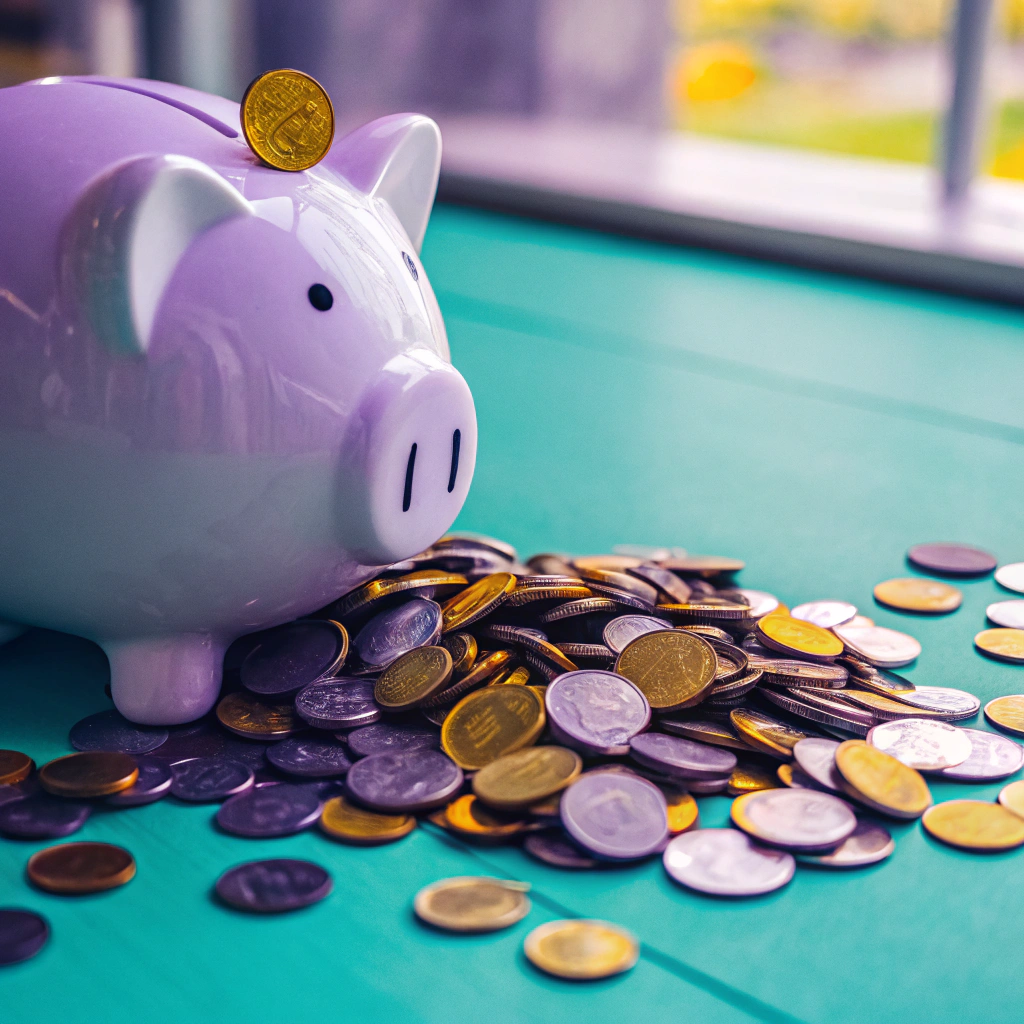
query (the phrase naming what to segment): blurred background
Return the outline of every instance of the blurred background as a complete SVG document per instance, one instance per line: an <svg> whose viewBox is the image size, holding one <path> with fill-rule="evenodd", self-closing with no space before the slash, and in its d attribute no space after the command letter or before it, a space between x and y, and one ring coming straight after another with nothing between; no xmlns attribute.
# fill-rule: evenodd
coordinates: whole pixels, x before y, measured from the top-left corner
<svg viewBox="0 0 1024 1024"><path fill-rule="evenodd" d="M950 93L949 44L953 0L387 0L0 0L0 85L58 74L136 75L170 80L236 98L259 70L290 65L317 75L329 89L343 124L399 109L425 110L440 119L467 114L569 119L685 132L795 148L923 164L934 163ZM987 58L980 166L987 175L1024 181L1024 0L995 0L994 26Z"/></svg>

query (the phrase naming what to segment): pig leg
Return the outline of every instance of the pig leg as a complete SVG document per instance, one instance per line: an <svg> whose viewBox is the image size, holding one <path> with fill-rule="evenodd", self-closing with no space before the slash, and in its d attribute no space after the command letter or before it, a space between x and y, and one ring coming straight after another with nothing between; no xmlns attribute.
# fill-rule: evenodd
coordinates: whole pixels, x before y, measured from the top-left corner
<svg viewBox="0 0 1024 1024"><path fill-rule="evenodd" d="M109 659L111 672L111 694L117 709L127 718L139 724L162 725L185 723L201 717L214 706L220 691L225 642L208 634L192 633L125 640L99 641Z"/></svg>

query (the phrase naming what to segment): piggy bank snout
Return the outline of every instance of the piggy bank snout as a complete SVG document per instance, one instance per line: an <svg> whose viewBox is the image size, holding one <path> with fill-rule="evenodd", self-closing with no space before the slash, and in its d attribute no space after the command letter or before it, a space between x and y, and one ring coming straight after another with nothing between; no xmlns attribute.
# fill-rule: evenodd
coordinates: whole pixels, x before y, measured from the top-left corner
<svg viewBox="0 0 1024 1024"><path fill-rule="evenodd" d="M450 364L428 351L417 351L396 356L384 368L381 378L364 403L361 420L366 433L364 476L366 491L359 517L363 520L361 555L369 564L387 564L423 551L449 529L465 501L474 470L477 439L476 416L472 396L464 379Z"/></svg>

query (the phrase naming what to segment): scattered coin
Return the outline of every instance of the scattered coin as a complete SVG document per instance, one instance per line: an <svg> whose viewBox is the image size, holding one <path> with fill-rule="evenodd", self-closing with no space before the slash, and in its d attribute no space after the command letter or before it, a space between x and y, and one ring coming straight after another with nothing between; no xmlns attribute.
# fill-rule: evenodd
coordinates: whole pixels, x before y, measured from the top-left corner
<svg viewBox="0 0 1024 1024"><path fill-rule="evenodd" d="M346 785L351 796L362 805L374 810L393 813L407 813L424 810L444 804L462 787L463 772L450 758L436 750L414 750L408 752L376 754L356 761L346 776Z"/></svg>
<svg viewBox="0 0 1024 1024"><path fill-rule="evenodd" d="M880 813L903 819L917 818L932 804L932 798L927 785L920 773L895 758L861 740L849 740L840 744L836 752L836 766L843 780L847 793Z"/></svg>
<svg viewBox="0 0 1024 1024"><path fill-rule="evenodd" d="M241 102L240 117L244 137L250 148L263 163L279 170L297 172L312 167L326 156L334 137L334 111L328 94L313 77L288 68L261 73L247 88Z"/></svg>
<svg viewBox="0 0 1024 1024"><path fill-rule="evenodd" d="M908 691L892 691L888 695L894 700L920 710L933 712L948 721L957 721L972 717L981 709L981 701L972 694L955 688L928 686L923 685Z"/></svg>
<svg viewBox="0 0 1024 1024"><path fill-rule="evenodd" d="M935 805L927 810L922 817L922 825L929 834L940 841L967 850L987 852L1011 849L1024 844L1024 820L1000 804L974 800L953 800Z"/></svg>
<svg viewBox="0 0 1024 1024"><path fill-rule="evenodd" d="M374 698L381 707L390 710L413 708L446 686L452 675L454 663L448 650L440 646L426 646L412 650L392 662L383 672L375 684Z"/></svg>
<svg viewBox="0 0 1024 1024"><path fill-rule="evenodd" d="M1024 593L1024 562L1005 564L995 571L995 579L998 584L1006 589L1020 593Z"/></svg>
<svg viewBox="0 0 1024 1024"><path fill-rule="evenodd" d="M995 628L981 631L974 638L975 646L983 653L996 659L1017 664L1024 664L1024 629L1006 628Z"/></svg>
<svg viewBox="0 0 1024 1024"><path fill-rule="evenodd" d="M809 622L783 615L771 614L759 620L756 629L759 640L770 648L788 655L822 661L831 660L843 653L843 642L828 630Z"/></svg>
<svg viewBox="0 0 1024 1024"><path fill-rule="evenodd" d="M1024 736L1024 695L1007 695L993 700L986 704L984 710L985 716L993 725L1016 735Z"/></svg>
<svg viewBox="0 0 1024 1024"><path fill-rule="evenodd" d="M984 781L1005 778L1024 767L1024 747L1007 738L995 733L981 730L961 728L960 732L967 736L971 746L971 753L960 765L944 768L942 775L949 778L970 781Z"/></svg>
<svg viewBox="0 0 1024 1024"><path fill-rule="evenodd" d="M912 717L924 719L944 718L942 714L887 697L873 692L849 688L835 695L838 699L865 709L881 721L889 721Z"/></svg>
<svg viewBox="0 0 1024 1024"><path fill-rule="evenodd" d="M167 728L138 726L130 722L115 710L107 710L87 717L74 725L69 734L69 743L77 751L118 751L132 755L145 754L161 746L170 737Z"/></svg>
<svg viewBox="0 0 1024 1024"><path fill-rule="evenodd" d="M782 721L750 708L738 708L730 712L730 721L742 738L756 749L778 757L789 758L796 743L805 738L807 734Z"/></svg>
<svg viewBox="0 0 1024 1024"><path fill-rule="evenodd" d="M416 819L410 814L384 814L366 810L351 803L342 796L336 796L324 802L319 821L320 828L327 836L355 845L379 845L397 840L410 833L416 826Z"/></svg>
<svg viewBox="0 0 1024 1024"><path fill-rule="evenodd" d="M217 811L215 818L218 827L230 834L252 838L269 838L295 834L313 825L320 816L322 802L316 791L308 785L278 784L270 786L254 788L226 800Z"/></svg>
<svg viewBox="0 0 1024 1024"><path fill-rule="evenodd" d="M753 838L773 846L808 852L818 852L833 849L851 835L856 827L857 819L847 803L835 796L809 789L787 788L760 791L739 796L732 802L731 817L734 824Z"/></svg>
<svg viewBox="0 0 1024 1024"><path fill-rule="evenodd" d="M956 610L961 605L963 596L960 590L947 584L918 577L887 580L876 585L873 592L876 602L900 610L931 614L945 614Z"/></svg>
<svg viewBox="0 0 1024 1024"><path fill-rule="evenodd" d="M529 825L524 819L494 811L485 805L473 794L464 794L447 805L442 812L444 816L443 826L457 833L477 838L492 839L503 839L520 834Z"/></svg>
<svg viewBox="0 0 1024 1024"><path fill-rule="evenodd" d="M378 753L398 752L419 749L437 749L441 743L437 729L429 725L381 723L377 723L354 729L343 737L354 757L363 757Z"/></svg>
<svg viewBox="0 0 1024 1024"><path fill-rule="evenodd" d="M530 886L495 878L465 876L445 879L427 886L418 892L414 901L415 914L423 921L437 928L458 932L489 932L507 928L523 919L532 908L526 893Z"/></svg>
<svg viewBox="0 0 1024 1024"><path fill-rule="evenodd" d="M872 728L867 735L867 742L872 746L894 757L909 767L919 770L936 771L956 766L967 760L971 753L972 745L964 730L940 721L911 718L882 723Z"/></svg>
<svg viewBox="0 0 1024 1024"><path fill-rule="evenodd" d="M863 627L839 626L833 631L848 650L875 666L882 668L896 668L908 665L921 654L921 646L917 640L901 632L881 627Z"/></svg>
<svg viewBox="0 0 1024 1024"><path fill-rule="evenodd" d="M620 675L609 671L584 669L559 675L549 686L545 696L545 704L553 733L563 742L584 752L612 756L628 754L630 739L648 726L651 716L650 705L640 689Z"/></svg>
<svg viewBox="0 0 1024 1024"><path fill-rule="evenodd" d="M1003 806L1024 819L1024 780L1018 780L1003 787L998 796L998 802Z"/></svg>
<svg viewBox="0 0 1024 1024"><path fill-rule="evenodd" d="M335 739L304 735L290 738L271 745L267 748L266 756L271 765L288 775L310 778L332 778L344 776L352 764L344 746Z"/></svg>
<svg viewBox="0 0 1024 1024"><path fill-rule="evenodd" d="M254 785L254 772L244 764L227 758L211 757L194 759L176 763L171 769L173 778L170 789L171 795L181 800L191 802L219 802L252 789Z"/></svg>
<svg viewBox="0 0 1024 1024"><path fill-rule="evenodd" d="M33 854L28 861L27 874L33 884L46 891L59 894L89 894L103 891L124 885L134 877L136 872L135 860L129 852L121 847L101 842L72 842L46 848Z"/></svg>
<svg viewBox="0 0 1024 1024"><path fill-rule="evenodd" d="M673 880L688 888L712 895L737 897L761 895L783 887L793 878L796 863L790 853L757 845L743 832L730 828L708 828L688 832L674 838L665 849L663 860L666 871Z"/></svg>
<svg viewBox="0 0 1024 1024"><path fill-rule="evenodd" d="M563 747L553 746L532 747L502 756L479 770L473 778L473 793L485 803L500 810L515 810L527 807L561 791L578 777L582 768L582 762L578 754Z"/></svg>
<svg viewBox="0 0 1024 1024"><path fill-rule="evenodd" d="M18 783L27 778L35 767L34 761L22 752L0 748L0 785L12 785Z"/></svg>
<svg viewBox="0 0 1024 1024"><path fill-rule="evenodd" d="M802 863L807 863L822 867L846 869L872 865L888 858L895 850L895 842L888 830L878 824L867 822L858 822L857 826L852 834L833 850L824 853L814 854L800 853L797 858Z"/></svg>
<svg viewBox="0 0 1024 1024"><path fill-rule="evenodd" d="M639 764L679 779L703 779L714 778L731 773L737 764L737 757L729 750L677 736L654 732L645 732L634 737L630 742L630 755Z"/></svg>
<svg viewBox="0 0 1024 1024"><path fill-rule="evenodd" d="M304 688L295 698L294 709L301 721L318 729L339 729L372 724L381 718L381 709L374 699L375 684L367 680L355 678L338 678L316 682ZM293 716L291 724L296 724Z"/></svg>
<svg viewBox="0 0 1024 1024"><path fill-rule="evenodd" d="M436 602L421 598L412 598L397 606L378 613L369 620L357 634L353 642L353 647L363 666L372 671L381 671L401 656L417 648L436 644L442 633L442 609Z"/></svg>
<svg viewBox="0 0 1024 1024"><path fill-rule="evenodd" d="M614 671L624 677L643 693L653 710L670 711L699 703L706 695L715 681L718 661L715 652L708 641L696 635L679 630L668 630L645 634L632 641L618 656Z"/></svg>
<svg viewBox="0 0 1024 1024"><path fill-rule="evenodd" d="M126 789L133 785L138 776L138 768L133 758L125 753L92 751L69 755L50 761L39 769L39 782L46 791L57 796L79 799L85 799L109 795Z"/></svg>
<svg viewBox="0 0 1024 1024"><path fill-rule="evenodd" d="M1002 601L990 604L986 610L986 617L998 627L1014 629L1024 629L1024 599Z"/></svg>
<svg viewBox="0 0 1024 1024"><path fill-rule="evenodd" d="M555 867L579 870L593 869L601 863L587 854L561 831L546 831L528 834L523 842L523 848L526 853L542 862Z"/></svg>
<svg viewBox="0 0 1024 1024"><path fill-rule="evenodd" d="M216 715L221 724L230 731L245 738L266 740L283 739L298 731L303 724L296 714L293 704L276 704L268 703L245 691L237 691L222 698L216 708Z"/></svg>
<svg viewBox="0 0 1024 1024"><path fill-rule="evenodd" d="M65 837L75 832L83 826L92 811L89 805L75 801L56 798L42 794L14 800L0 805L0 834L10 838L27 839L48 839Z"/></svg>
<svg viewBox="0 0 1024 1024"><path fill-rule="evenodd" d="M139 774L134 784L128 788L106 797L105 801L108 806L123 807L140 806L155 802L169 793L173 779L172 770L169 764L156 758L136 755L135 759Z"/></svg>
<svg viewBox="0 0 1024 1024"><path fill-rule="evenodd" d="M793 748L794 759L802 771L808 775L817 785L834 792L842 792L842 782L835 763L835 754L839 746L839 741L816 737L808 737L797 742Z"/></svg>
<svg viewBox="0 0 1024 1024"><path fill-rule="evenodd" d="M850 621L858 614L855 606L847 602L832 600L821 600L798 605L793 608L790 614L792 618L812 623L825 629L829 629Z"/></svg>
<svg viewBox="0 0 1024 1024"><path fill-rule="evenodd" d="M46 919L39 914L29 910L13 907L0 907L0 966L16 964L29 959L38 953L49 939L50 929Z"/></svg>
<svg viewBox="0 0 1024 1024"><path fill-rule="evenodd" d="M271 859L244 863L230 869L220 876L215 885L215 892L220 900L237 910L255 913L280 913L307 907L327 897L334 887L330 875L320 866L305 860L291 859Z"/></svg>
<svg viewBox="0 0 1024 1024"><path fill-rule="evenodd" d="M593 772L581 776L563 793L560 809L563 825L572 839L586 850L603 860L628 860L642 858L660 850L668 836L666 799L656 785L634 775L615 772Z"/></svg>
<svg viewBox="0 0 1024 1024"><path fill-rule="evenodd" d="M639 946L635 937L626 930L602 921L576 919L549 922L533 930L526 938L523 951L533 965L546 973L573 980L590 980L608 977L632 969L639 956Z"/></svg>
<svg viewBox="0 0 1024 1024"><path fill-rule="evenodd" d="M996 568L997 560L985 551L964 545L948 543L917 544L907 552L907 559L919 569L944 575L967 576L975 576L984 575Z"/></svg>
<svg viewBox="0 0 1024 1024"><path fill-rule="evenodd" d="M498 686L485 688L465 696L444 720L441 736L442 749L461 769L472 770L482 768L499 757L533 743L543 728L546 718L542 699L529 686Z"/></svg>
<svg viewBox="0 0 1024 1024"><path fill-rule="evenodd" d="M294 694L303 687L323 677L336 674L344 663L348 652L349 640L347 631L340 623L325 619L301 619L265 632L243 661L239 670L242 685L254 693L268 697L278 697Z"/></svg>
<svg viewBox="0 0 1024 1024"><path fill-rule="evenodd" d="M616 655L620 654L625 647L636 638L647 633L671 629L671 625L663 620L652 616L634 615L623 615L613 619L605 625L602 636L605 645Z"/></svg>

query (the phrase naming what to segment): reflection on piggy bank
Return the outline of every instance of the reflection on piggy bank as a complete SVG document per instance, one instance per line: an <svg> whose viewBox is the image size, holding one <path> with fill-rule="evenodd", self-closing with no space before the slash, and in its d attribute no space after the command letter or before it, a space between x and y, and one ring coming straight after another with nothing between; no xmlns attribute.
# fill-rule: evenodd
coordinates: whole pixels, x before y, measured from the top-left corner
<svg viewBox="0 0 1024 1024"><path fill-rule="evenodd" d="M9 154L0 165L0 626L5 639L34 624L93 638L109 656L114 703L131 720L152 724L185 722L206 713L217 697L224 649L234 637L309 613L357 585L384 565L419 552L447 530L465 501L475 462L476 420L470 389L451 364L442 318L418 256L437 183L441 144L436 124L416 114L381 118L336 141L320 166L290 174L261 166L240 137L238 104L179 87L142 80L47 79L0 91L0 117Z"/></svg>

